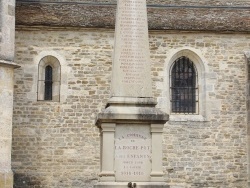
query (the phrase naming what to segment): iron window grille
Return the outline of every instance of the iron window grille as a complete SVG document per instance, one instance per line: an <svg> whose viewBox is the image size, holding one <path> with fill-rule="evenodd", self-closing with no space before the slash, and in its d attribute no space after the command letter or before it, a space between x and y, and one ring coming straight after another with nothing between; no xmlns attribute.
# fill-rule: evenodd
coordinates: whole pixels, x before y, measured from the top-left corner
<svg viewBox="0 0 250 188"><path fill-rule="evenodd" d="M196 69L194 63L188 58L184 56L178 58L173 64L172 70L170 72L170 81L171 111L172 113L181 114L198 114L198 107L199 103L198 98L198 90L197 83L198 77Z"/></svg>
<svg viewBox="0 0 250 188"><path fill-rule="evenodd" d="M47 67L46 65L45 72L45 78L44 82L45 86L44 93L44 100L52 100L52 92L53 76L53 70L51 66L49 64Z"/></svg>

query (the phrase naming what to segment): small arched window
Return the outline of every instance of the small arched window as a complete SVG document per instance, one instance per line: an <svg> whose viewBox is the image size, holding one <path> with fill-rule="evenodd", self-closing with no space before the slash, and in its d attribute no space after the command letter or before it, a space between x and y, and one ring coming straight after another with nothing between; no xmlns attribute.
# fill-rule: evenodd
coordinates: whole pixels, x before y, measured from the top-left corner
<svg viewBox="0 0 250 188"><path fill-rule="evenodd" d="M61 67L59 62L58 59L53 56L45 56L40 60L38 68L38 84L37 97L39 101L43 100L50 101L60 101L60 94L61 74Z"/></svg>
<svg viewBox="0 0 250 188"><path fill-rule="evenodd" d="M173 63L173 65L170 74L170 87L171 95L170 93L171 99L171 111L172 113L183 114L197 114L198 112L198 93L197 80L198 80L197 76L197 72L194 63L187 57L183 56L179 58Z"/></svg>

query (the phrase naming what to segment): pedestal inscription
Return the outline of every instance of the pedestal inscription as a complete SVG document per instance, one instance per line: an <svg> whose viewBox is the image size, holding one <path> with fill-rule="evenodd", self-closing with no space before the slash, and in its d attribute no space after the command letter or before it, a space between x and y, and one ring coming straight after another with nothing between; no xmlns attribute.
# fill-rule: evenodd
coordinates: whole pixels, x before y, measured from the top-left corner
<svg viewBox="0 0 250 188"><path fill-rule="evenodd" d="M151 139L150 130L149 126L145 125L119 125L116 127L115 140L115 171L116 181L150 181L151 163Z"/></svg>
<svg viewBox="0 0 250 188"><path fill-rule="evenodd" d="M151 97L151 77L146 75L151 72L150 71L149 45L148 40L147 18L146 9L146 0L119 0L118 3L117 17L115 45L114 62L114 73L112 81L115 84L111 84L113 85L112 92L114 96L141 97Z"/></svg>

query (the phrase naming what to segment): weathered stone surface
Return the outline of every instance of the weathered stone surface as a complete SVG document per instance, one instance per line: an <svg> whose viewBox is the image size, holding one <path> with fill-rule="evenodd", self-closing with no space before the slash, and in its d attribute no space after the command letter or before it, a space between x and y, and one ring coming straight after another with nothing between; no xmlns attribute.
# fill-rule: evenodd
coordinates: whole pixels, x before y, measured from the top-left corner
<svg viewBox="0 0 250 188"><path fill-rule="evenodd" d="M169 4L164 4L164 6L159 6L153 5L148 7L148 15L149 29L152 30L163 30L161 29L172 30L209 31L243 32L250 32L250 26L249 17L250 11L249 4L244 1L241 7L198 7L200 6L194 7L169 6ZM87 27L114 28L115 22L115 12L116 6L112 4L88 4L66 3L61 4L31 3L24 3L18 2L16 9L16 21L17 25L26 25L30 26L34 25L53 26L70 26ZM236 2L227 2L233 4Z"/></svg>

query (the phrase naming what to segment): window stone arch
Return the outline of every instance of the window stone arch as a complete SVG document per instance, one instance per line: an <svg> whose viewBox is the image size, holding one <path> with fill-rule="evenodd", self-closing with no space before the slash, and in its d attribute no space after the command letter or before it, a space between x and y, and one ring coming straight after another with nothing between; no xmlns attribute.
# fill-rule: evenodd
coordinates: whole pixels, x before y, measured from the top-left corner
<svg viewBox="0 0 250 188"><path fill-rule="evenodd" d="M209 90L212 90L213 86L207 84L207 79L206 77L208 72L208 68L207 63L201 53L201 52L196 49L186 47L186 48L177 49L173 50L168 54L168 58L165 60L165 64L164 87L161 101L159 103L159 107L163 109L166 113L170 114L170 121L205 121L209 120L210 110L210 108L208 104L208 94ZM198 113L194 114L175 114L171 113L170 90L170 79L169 75L175 61L181 57L186 57L192 61L193 62L197 72L197 87L199 88L198 95L199 104L197 108Z"/></svg>
<svg viewBox="0 0 250 188"><path fill-rule="evenodd" d="M37 96L37 100L40 101L46 100L47 101L52 101L59 102L60 100L60 95L61 75L61 66L59 60L55 57L51 55L47 55L40 60L38 67L38 71ZM46 78L47 68L51 68L52 73L51 78L52 76L52 80L48 80L48 78ZM51 96L50 98L49 95L47 92L51 92ZM52 81L51 85L47 83L51 82Z"/></svg>

